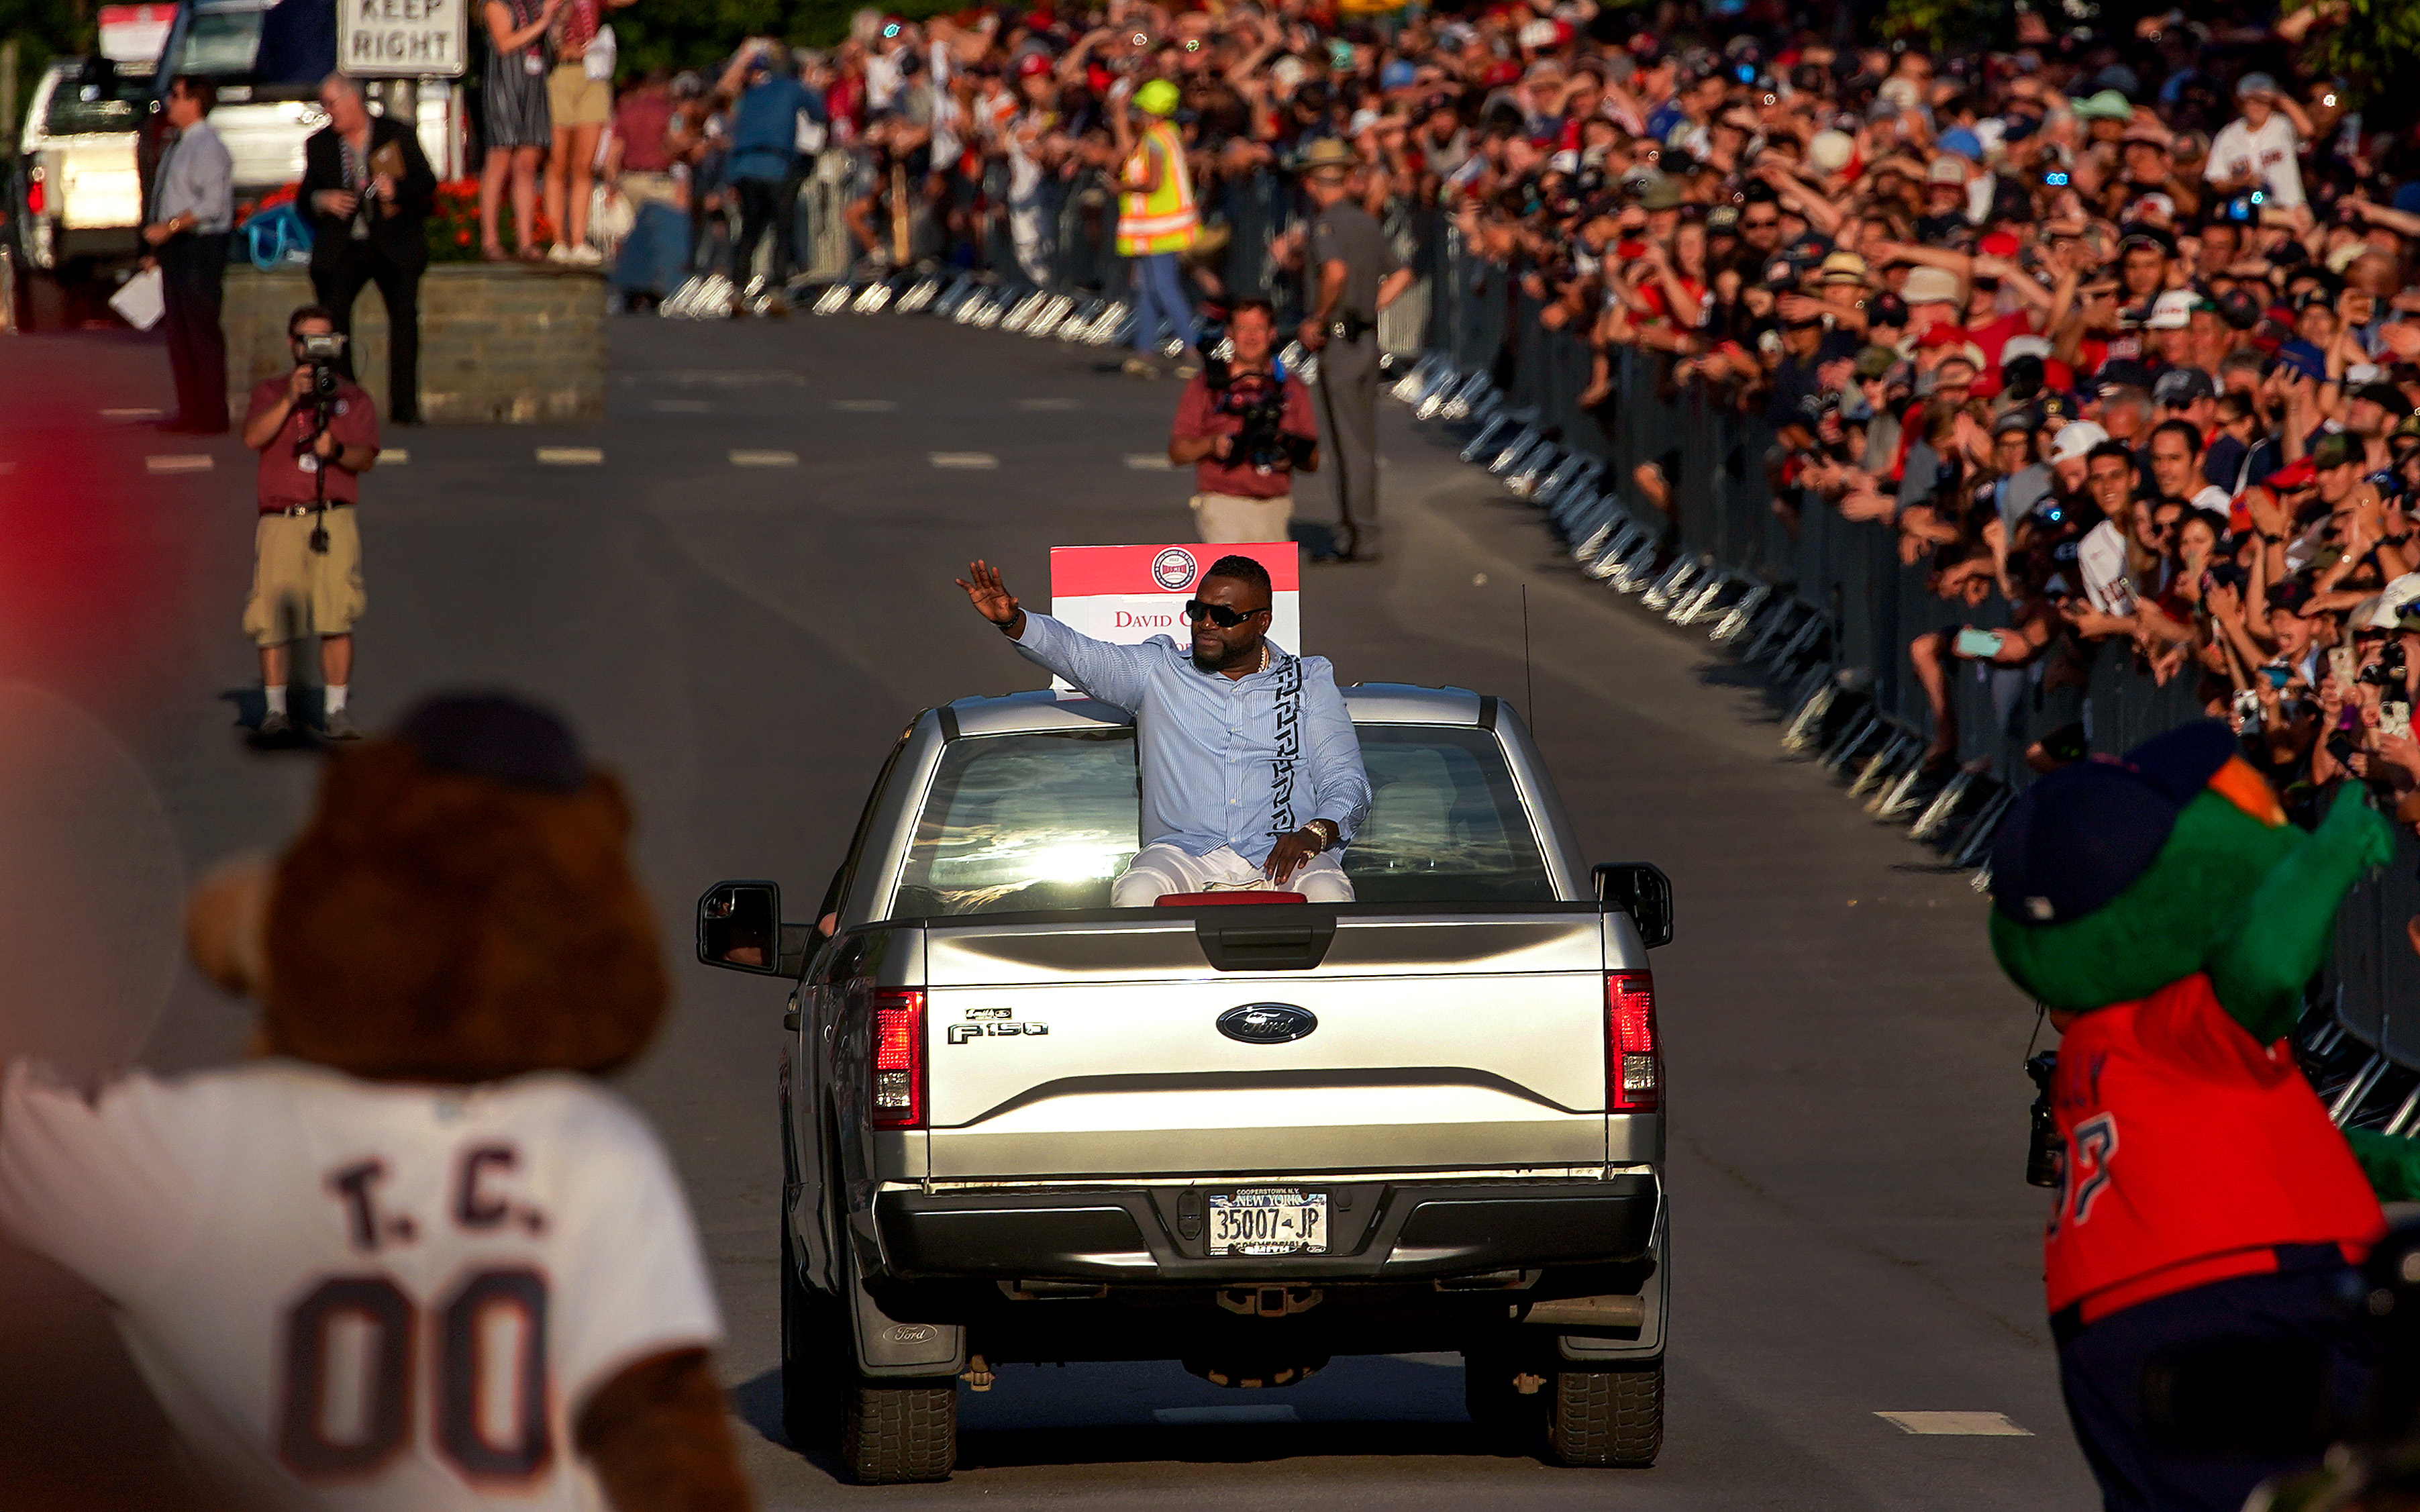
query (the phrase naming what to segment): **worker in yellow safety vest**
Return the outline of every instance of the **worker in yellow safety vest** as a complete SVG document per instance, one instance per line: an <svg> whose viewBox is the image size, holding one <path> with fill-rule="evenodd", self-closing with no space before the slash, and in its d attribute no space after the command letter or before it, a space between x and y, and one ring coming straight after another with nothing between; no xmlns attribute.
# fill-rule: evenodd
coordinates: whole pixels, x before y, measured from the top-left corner
<svg viewBox="0 0 2420 1512"><path fill-rule="evenodd" d="M1159 375L1154 358L1163 323L1188 347L1196 340L1191 316L1178 279L1178 256L1193 245L1201 225L1181 139L1171 119L1180 97L1174 83L1154 79L1136 89L1131 98L1146 120L1139 137L1124 104L1111 115L1123 164L1116 250L1129 261L1134 289L1136 354L1124 365L1128 375L1150 378Z"/></svg>

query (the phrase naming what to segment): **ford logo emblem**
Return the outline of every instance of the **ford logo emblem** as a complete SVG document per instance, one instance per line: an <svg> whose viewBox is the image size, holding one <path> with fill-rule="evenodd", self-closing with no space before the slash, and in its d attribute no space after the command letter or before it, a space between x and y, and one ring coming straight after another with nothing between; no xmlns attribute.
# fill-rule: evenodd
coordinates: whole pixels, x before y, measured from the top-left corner
<svg viewBox="0 0 2420 1512"><path fill-rule="evenodd" d="M1313 1013L1295 1005L1273 1003L1261 1003L1235 1007L1220 1015L1217 1021L1218 1030L1226 1037L1249 1044L1277 1044L1302 1038L1315 1030L1318 1022Z"/></svg>

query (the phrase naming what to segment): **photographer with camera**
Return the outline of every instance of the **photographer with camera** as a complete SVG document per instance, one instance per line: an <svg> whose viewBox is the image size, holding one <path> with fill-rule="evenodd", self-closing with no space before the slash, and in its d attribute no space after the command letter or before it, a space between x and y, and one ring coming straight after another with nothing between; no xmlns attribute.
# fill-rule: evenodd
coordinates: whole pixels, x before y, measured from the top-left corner
<svg viewBox="0 0 2420 1512"><path fill-rule="evenodd" d="M379 453L379 419L369 395L341 374L344 342L329 309L308 304L292 312L287 330L297 366L287 377L264 380L253 391L243 428L244 444L258 452L255 579L241 624L258 647L267 712L255 732L260 739L288 738L294 729L287 703L288 646L307 636L318 636L326 689L321 735L330 740L356 740L360 733L347 710L352 658L351 629L365 607L358 534L351 510L358 499L358 476L372 466Z"/></svg>
<svg viewBox="0 0 2420 1512"><path fill-rule="evenodd" d="M1268 301L1248 299L1233 307L1228 327L1234 355L1223 364L1212 357L1181 395L1167 453L1172 464L1195 466L1198 491L1190 501L1202 539L1209 544L1288 540L1292 475L1317 470L1317 420L1304 384L1281 372L1272 356L1277 319Z"/></svg>

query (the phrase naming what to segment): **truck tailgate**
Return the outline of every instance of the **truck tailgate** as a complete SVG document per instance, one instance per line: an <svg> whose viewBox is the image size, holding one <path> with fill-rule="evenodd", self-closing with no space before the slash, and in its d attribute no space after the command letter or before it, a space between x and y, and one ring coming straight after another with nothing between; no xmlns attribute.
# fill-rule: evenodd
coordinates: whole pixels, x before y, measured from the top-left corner
<svg viewBox="0 0 2420 1512"><path fill-rule="evenodd" d="M1599 1164L1606 1158L1603 927L1595 911L1548 907L1535 912L1343 916L1315 968L1270 971L1216 970L1190 917L1081 925L933 924L926 942L930 1172L935 1178L1041 1178L1367 1169L1440 1170ZM1276 1039L1221 1017L1260 1004L1293 1008L1308 1018L1274 1016L1294 1036ZM1240 921L1259 909L1219 910Z"/></svg>

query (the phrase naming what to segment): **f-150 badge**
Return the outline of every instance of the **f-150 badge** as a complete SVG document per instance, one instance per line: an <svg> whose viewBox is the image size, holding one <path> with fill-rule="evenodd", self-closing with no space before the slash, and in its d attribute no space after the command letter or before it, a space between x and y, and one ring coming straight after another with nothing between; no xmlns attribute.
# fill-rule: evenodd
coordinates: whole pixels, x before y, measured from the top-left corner
<svg viewBox="0 0 2420 1512"><path fill-rule="evenodd" d="M1047 1023L1035 1021L1015 1021L1011 1017L1013 1010L1005 1007L967 1009L967 1016L970 1022L947 1026L947 1041L954 1046L979 1038L1021 1036L1047 1036L1049 1032Z"/></svg>

